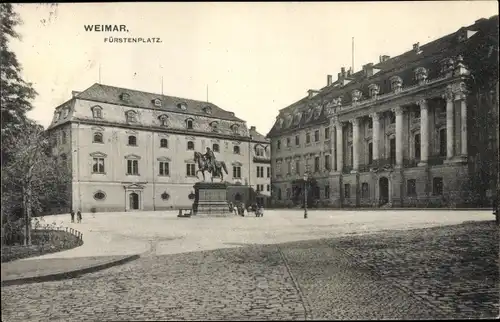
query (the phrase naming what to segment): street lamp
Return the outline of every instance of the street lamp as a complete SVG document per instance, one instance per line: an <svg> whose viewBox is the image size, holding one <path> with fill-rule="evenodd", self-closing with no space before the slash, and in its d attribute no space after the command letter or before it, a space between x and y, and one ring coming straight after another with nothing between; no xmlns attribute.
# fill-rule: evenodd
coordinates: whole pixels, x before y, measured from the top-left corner
<svg viewBox="0 0 500 322"><path fill-rule="evenodd" d="M306 219L308 218L307 209L307 186L308 174L309 173L305 172L303 177L304 181L304 219Z"/></svg>

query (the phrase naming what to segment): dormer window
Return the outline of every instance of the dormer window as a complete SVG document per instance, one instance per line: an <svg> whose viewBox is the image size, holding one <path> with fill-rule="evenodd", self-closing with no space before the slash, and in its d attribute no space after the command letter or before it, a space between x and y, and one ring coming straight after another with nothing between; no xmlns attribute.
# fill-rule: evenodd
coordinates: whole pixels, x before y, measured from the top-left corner
<svg viewBox="0 0 500 322"><path fill-rule="evenodd" d="M427 81L428 73L426 68L422 67L419 67L414 70L415 75L415 79L416 79L419 85L425 84Z"/></svg>
<svg viewBox="0 0 500 322"><path fill-rule="evenodd" d="M165 126L164 127L168 126L168 116L164 114L158 117L158 119L160 122L161 126Z"/></svg>
<svg viewBox="0 0 500 322"><path fill-rule="evenodd" d="M186 128L189 129L193 129L193 119L187 119L186 122Z"/></svg>
<svg viewBox="0 0 500 322"><path fill-rule="evenodd" d="M295 114L295 115L293 123L295 126L299 124L302 116L302 113L299 113Z"/></svg>
<svg viewBox="0 0 500 322"><path fill-rule="evenodd" d="M378 85L376 84L370 84L368 88L369 90L369 94L370 98L375 98L379 95L380 89Z"/></svg>
<svg viewBox="0 0 500 322"><path fill-rule="evenodd" d="M237 124L233 124L231 127L231 129L234 135L239 135L239 125Z"/></svg>
<svg viewBox="0 0 500 322"><path fill-rule="evenodd" d="M452 76L454 71L455 65L455 63L453 59L451 58L446 58L441 61L441 74L448 77Z"/></svg>
<svg viewBox="0 0 500 322"><path fill-rule="evenodd" d="M161 107L162 105L162 101L159 99L154 99L153 102L156 107Z"/></svg>
<svg viewBox="0 0 500 322"><path fill-rule="evenodd" d="M187 108L187 104L183 102L182 103L178 103L177 106L178 108L182 110L186 110Z"/></svg>
<svg viewBox="0 0 500 322"><path fill-rule="evenodd" d="M261 146L259 145L255 147L255 150L256 156L262 156L260 157L264 156L264 148Z"/></svg>
<svg viewBox="0 0 500 322"><path fill-rule="evenodd" d="M97 105L95 107L94 105L91 109L93 117L94 118L102 118L102 107L101 107Z"/></svg>
<svg viewBox="0 0 500 322"><path fill-rule="evenodd" d="M359 90L356 89L351 92L352 99L352 103L354 103L354 104L361 100L362 96L362 92Z"/></svg>
<svg viewBox="0 0 500 322"><path fill-rule="evenodd" d="M63 118L67 118L69 114L69 108L65 108L63 111Z"/></svg>
<svg viewBox="0 0 500 322"><path fill-rule="evenodd" d="M218 126L218 122L216 121L214 121L210 123L210 126L212 130L212 132L217 132L219 131Z"/></svg>
<svg viewBox="0 0 500 322"><path fill-rule="evenodd" d="M278 129L282 128L284 121L282 118L279 118L276 123Z"/></svg>
<svg viewBox="0 0 500 322"><path fill-rule="evenodd" d="M130 95L126 93L122 93L120 97L122 101L127 102L130 100Z"/></svg>
<svg viewBox="0 0 500 322"><path fill-rule="evenodd" d="M391 90L396 93L398 93L401 91L403 83L402 78L396 75L390 78Z"/></svg>
<svg viewBox="0 0 500 322"><path fill-rule="evenodd" d="M126 114L126 118L128 123L133 123L137 122L137 113L134 111L127 111Z"/></svg>
<svg viewBox="0 0 500 322"><path fill-rule="evenodd" d="M55 112L54 117L54 121L58 121L60 118L60 114L61 116L60 112Z"/></svg>
<svg viewBox="0 0 500 322"><path fill-rule="evenodd" d="M212 114L212 110L210 106L207 106L203 108L204 113L208 114Z"/></svg>
<svg viewBox="0 0 500 322"><path fill-rule="evenodd" d="M321 106L317 106L314 108L313 117L314 115L314 119L318 119L319 118L321 114L322 108Z"/></svg>

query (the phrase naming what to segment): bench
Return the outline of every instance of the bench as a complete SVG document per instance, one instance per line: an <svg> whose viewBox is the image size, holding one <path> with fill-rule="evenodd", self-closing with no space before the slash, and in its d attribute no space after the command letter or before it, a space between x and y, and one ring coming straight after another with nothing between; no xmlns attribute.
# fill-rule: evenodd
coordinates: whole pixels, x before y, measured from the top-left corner
<svg viewBox="0 0 500 322"><path fill-rule="evenodd" d="M192 209L190 208L183 208L179 209L179 212L178 217L191 217L191 213Z"/></svg>

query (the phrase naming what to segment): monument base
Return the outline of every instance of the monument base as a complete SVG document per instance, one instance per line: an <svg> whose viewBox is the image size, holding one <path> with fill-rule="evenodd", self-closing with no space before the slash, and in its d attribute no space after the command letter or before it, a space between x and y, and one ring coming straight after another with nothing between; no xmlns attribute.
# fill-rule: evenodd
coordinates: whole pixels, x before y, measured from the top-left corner
<svg viewBox="0 0 500 322"><path fill-rule="evenodd" d="M224 183L202 182L198 182L193 186L195 190L195 200L193 206L193 215L198 216L225 217L234 215L229 210L229 206L227 200L227 185Z"/></svg>

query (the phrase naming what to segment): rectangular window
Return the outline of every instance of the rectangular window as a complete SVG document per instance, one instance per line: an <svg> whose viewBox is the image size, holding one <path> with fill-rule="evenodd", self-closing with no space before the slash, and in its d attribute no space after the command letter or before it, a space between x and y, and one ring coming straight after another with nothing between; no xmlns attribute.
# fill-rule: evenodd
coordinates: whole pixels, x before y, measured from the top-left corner
<svg viewBox="0 0 500 322"><path fill-rule="evenodd" d="M331 163L330 155L325 155L325 160L324 158L325 164L325 169L329 171L330 169L331 171L331 167L330 163Z"/></svg>
<svg viewBox="0 0 500 322"><path fill-rule="evenodd" d="M270 178L270 167L267 167L267 178Z"/></svg>
<svg viewBox="0 0 500 322"><path fill-rule="evenodd" d="M65 144L66 144L67 140L66 133L65 131L62 131L62 142L60 143Z"/></svg>
<svg viewBox="0 0 500 322"><path fill-rule="evenodd" d="M320 139L320 134L319 130L317 130L314 132L314 136L315 142L318 142Z"/></svg>
<svg viewBox="0 0 500 322"><path fill-rule="evenodd" d="M366 183L362 183L361 197L364 198L369 198L369 187L368 183L364 182Z"/></svg>
<svg viewBox="0 0 500 322"><path fill-rule="evenodd" d="M441 129L439 132L439 155L442 156L446 156L447 154L447 139L446 134L447 136L446 129Z"/></svg>
<svg viewBox="0 0 500 322"><path fill-rule="evenodd" d="M186 176L187 176L191 177L196 176L195 164L193 163L190 163L186 164Z"/></svg>
<svg viewBox="0 0 500 322"><path fill-rule="evenodd" d="M162 161L160 162L159 163L159 175L162 176L168 176L169 174L169 162Z"/></svg>
<svg viewBox="0 0 500 322"><path fill-rule="evenodd" d="M329 140L330 138L330 128L328 127L326 127L324 131L324 134L325 140Z"/></svg>
<svg viewBox="0 0 500 322"><path fill-rule="evenodd" d="M325 195L325 199L329 199L330 197L330 187L329 185L325 185L324 194Z"/></svg>
<svg viewBox="0 0 500 322"><path fill-rule="evenodd" d="M288 161L287 164L287 174L291 174L292 173L291 169L292 171L291 166L291 161Z"/></svg>
<svg viewBox="0 0 500 322"><path fill-rule="evenodd" d="M93 158L93 167L92 172L95 173L104 173L104 158Z"/></svg>
<svg viewBox="0 0 500 322"><path fill-rule="evenodd" d="M300 162L298 161L296 161L296 166L295 164L296 168L296 174L299 175L300 175Z"/></svg>
<svg viewBox="0 0 500 322"><path fill-rule="evenodd" d="M270 185L268 185L270 184L266 185L266 189L269 193L270 189Z"/></svg>
<svg viewBox="0 0 500 322"><path fill-rule="evenodd" d="M130 175L138 175L138 160L127 160L127 174Z"/></svg>
<svg viewBox="0 0 500 322"><path fill-rule="evenodd" d="M344 197L346 198L350 198L350 184L344 184Z"/></svg>
<svg viewBox="0 0 500 322"><path fill-rule="evenodd" d="M281 140L278 140L276 144L277 151L278 150L282 149L281 148Z"/></svg>
<svg viewBox="0 0 500 322"><path fill-rule="evenodd" d="M264 169L263 165L260 169L260 177L263 178L264 178Z"/></svg>
<svg viewBox="0 0 500 322"><path fill-rule="evenodd" d="M407 182L407 196L416 196L416 180L414 179L408 179Z"/></svg>
<svg viewBox="0 0 500 322"><path fill-rule="evenodd" d="M300 145L300 138L297 134L295 137L295 145L298 146Z"/></svg>
<svg viewBox="0 0 500 322"><path fill-rule="evenodd" d="M319 157L315 157L314 160L314 170L315 172L319 172L320 170L320 159Z"/></svg>
<svg viewBox="0 0 500 322"><path fill-rule="evenodd" d="M396 142L395 138L391 138L390 141L390 148L389 146L390 152L390 162L392 165L396 163Z"/></svg>
<svg viewBox="0 0 500 322"><path fill-rule="evenodd" d="M368 164L372 164L373 162L373 144L371 141L368 145Z"/></svg>
<svg viewBox="0 0 500 322"><path fill-rule="evenodd" d="M291 145L291 139L289 138L287 138L287 147L290 147Z"/></svg>
<svg viewBox="0 0 500 322"><path fill-rule="evenodd" d="M309 144L311 140L310 139L310 133L306 133L306 144Z"/></svg>
<svg viewBox="0 0 500 322"><path fill-rule="evenodd" d="M241 167L239 166L233 166L233 178L239 178L240 180L241 176Z"/></svg>
<svg viewBox="0 0 500 322"><path fill-rule="evenodd" d="M414 156L416 160L420 160L421 156L421 149L420 134L416 134L414 137L414 152L415 150Z"/></svg>
<svg viewBox="0 0 500 322"><path fill-rule="evenodd" d="M439 177L435 177L434 179L433 177L433 195L438 196L442 196L443 194L443 178Z"/></svg>
<svg viewBox="0 0 500 322"><path fill-rule="evenodd" d="M257 172L256 170L257 174L256 173L258 179L260 176L260 166L257 166L256 168Z"/></svg>

